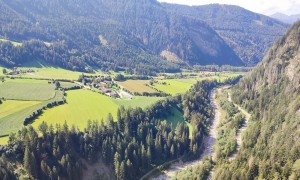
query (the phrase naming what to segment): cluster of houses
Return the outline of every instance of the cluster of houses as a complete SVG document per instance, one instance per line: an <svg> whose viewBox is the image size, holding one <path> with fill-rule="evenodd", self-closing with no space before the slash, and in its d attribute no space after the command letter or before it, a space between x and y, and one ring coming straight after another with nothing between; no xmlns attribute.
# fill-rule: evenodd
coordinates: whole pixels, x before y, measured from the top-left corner
<svg viewBox="0 0 300 180"><path fill-rule="evenodd" d="M116 98L120 98L120 96L116 90L115 92L115 90L104 87L100 87L99 90L104 94L105 94L110 97Z"/></svg>
<svg viewBox="0 0 300 180"><path fill-rule="evenodd" d="M6 75L19 75L29 73L34 73L36 72L32 69L24 70L20 70L16 69L10 72L6 73Z"/></svg>
<svg viewBox="0 0 300 180"><path fill-rule="evenodd" d="M116 98L120 98L120 97L119 93L115 90L111 88L110 88L113 83L113 81L106 80L97 84L95 83L94 82L93 87L99 89L101 93L106 95L110 97Z"/></svg>

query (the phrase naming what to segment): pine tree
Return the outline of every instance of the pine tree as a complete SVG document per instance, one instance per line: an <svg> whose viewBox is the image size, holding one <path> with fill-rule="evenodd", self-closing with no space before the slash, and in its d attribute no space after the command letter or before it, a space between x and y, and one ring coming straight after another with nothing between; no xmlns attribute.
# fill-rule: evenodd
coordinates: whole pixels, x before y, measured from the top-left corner
<svg viewBox="0 0 300 180"><path fill-rule="evenodd" d="M118 122L117 120L119 129L121 132L124 132L125 124L124 120L121 116L121 111L119 108L117 112L117 116Z"/></svg>
<svg viewBox="0 0 300 180"><path fill-rule="evenodd" d="M114 128L114 124L113 117L111 113L109 113L106 120L106 126L107 124L108 128L113 129Z"/></svg>
<svg viewBox="0 0 300 180"><path fill-rule="evenodd" d="M152 161L152 154L150 145L149 144L147 151L147 158L149 161L150 164Z"/></svg>
<svg viewBox="0 0 300 180"><path fill-rule="evenodd" d="M155 144L155 158L158 159L162 152L161 141L161 139L160 134L158 134L156 135Z"/></svg>
<svg viewBox="0 0 300 180"><path fill-rule="evenodd" d="M26 143L24 155L23 164L24 167L29 173L31 169L31 164L30 159L31 161L31 155L28 143Z"/></svg>
<svg viewBox="0 0 300 180"><path fill-rule="evenodd" d="M44 177L42 177L43 179L48 175L47 170L47 165L45 161L43 159L41 162L41 170Z"/></svg>
<svg viewBox="0 0 300 180"><path fill-rule="evenodd" d="M170 152L171 150L171 157L174 158L175 156L175 149L173 144L172 144L171 148Z"/></svg>
<svg viewBox="0 0 300 180"><path fill-rule="evenodd" d="M114 161L115 173L117 177L119 176L119 172L120 160L121 160L120 155L117 151L114 156Z"/></svg>
<svg viewBox="0 0 300 180"><path fill-rule="evenodd" d="M126 178L126 168L125 170L126 166L125 168L125 163L126 162L122 161L120 167L120 173L119 171L120 176L119 176L121 180L127 179Z"/></svg>
<svg viewBox="0 0 300 180"><path fill-rule="evenodd" d="M130 160L129 159L126 161L127 171L127 178L129 179L133 179L133 173L132 164Z"/></svg>
<svg viewBox="0 0 300 180"><path fill-rule="evenodd" d="M28 144L27 142L25 149L23 163L24 167L31 176L37 178L37 172L36 159L34 153L30 151L30 149Z"/></svg>
<svg viewBox="0 0 300 180"><path fill-rule="evenodd" d="M70 162L68 162L67 165L67 172L69 179L73 179L72 176L73 172L72 174L72 167Z"/></svg>

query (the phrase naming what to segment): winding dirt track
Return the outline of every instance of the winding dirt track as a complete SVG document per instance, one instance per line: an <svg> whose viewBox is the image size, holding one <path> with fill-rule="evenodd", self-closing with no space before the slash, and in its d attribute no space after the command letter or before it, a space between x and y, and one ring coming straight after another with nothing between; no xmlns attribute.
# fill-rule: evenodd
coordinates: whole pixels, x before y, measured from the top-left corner
<svg viewBox="0 0 300 180"><path fill-rule="evenodd" d="M245 122L242 127L238 130L236 138L237 142L237 148L236 152L229 157L229 160L234 160L236 156L239 152L242 144L242 134L245 130L247 127L248 122L251 117L252 116L238 105L234 103L234 107L235 105L241 113L242 112L245 116ZM232 94L228 93L228 101L232 102L231 95Z"/></svg>
<svg viewBox="0 0 300 180"><path fill-rule="evenodd" d="M221 88L214 90L213 89L210 95L210 99L211 105L214 109L215 113L210 129L209 136L206 137L204 141L204 145L205 149L204 150L200 155L198 160L186 162L180 162L172 164L168 169L164 171L165 172L157 177L151 179L155 180L163 180L168 179L174 176L176 171L182 170L186 170L188 167L192 167L198 165L201 161L203 157L210 154L211 154L213 158L215 155L213 148L214 145L217 137L217 129L220 119L220 108L216 102L215 101L216 91L220 92Z"/></svg>

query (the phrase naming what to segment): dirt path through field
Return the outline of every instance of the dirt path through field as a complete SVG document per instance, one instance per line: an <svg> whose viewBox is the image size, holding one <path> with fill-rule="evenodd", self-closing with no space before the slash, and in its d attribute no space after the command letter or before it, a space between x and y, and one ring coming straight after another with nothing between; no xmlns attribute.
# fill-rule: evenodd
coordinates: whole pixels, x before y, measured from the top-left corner
<svg viewBox="0 0 300 180"><path fill-rule="evenodd" d="M220 119L220 108L216 102L215 99L216 93L220 91L222 89L218 88L220 89L212 90L212 91L210 95L210 99L211 105L214 109L215 111L215 115L212 122L210 129L209 136L205 138L204 143L204 147L205 147L204 151L200 155L198 160L186 162L180 162L172 164L168 169L164 171L164 174L161 174L157 177L151 179L158 180L163 180L168 179L174 176L176 171L182 170L186 170L188 167L192 167L198 165L201 161L203 157L210 154L211 154L213 158L215 155L213 148L214 145L217 137L217 129Z"/></svg>

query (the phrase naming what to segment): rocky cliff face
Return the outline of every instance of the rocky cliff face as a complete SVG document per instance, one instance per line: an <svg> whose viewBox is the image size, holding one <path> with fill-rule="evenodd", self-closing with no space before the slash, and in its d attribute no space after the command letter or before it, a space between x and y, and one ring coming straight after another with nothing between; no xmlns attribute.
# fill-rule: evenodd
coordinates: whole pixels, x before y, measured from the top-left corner
<svg viewBox="0 0 300 180"><path fill-rule="evenodd" d="M300 51L299 47L300 41L300 21L295 24L292 27L286 34L284 37L277 41L264 57L262 61L254 71L251 76L256 79L255 87L260 87L265 88L265 86L272 87L270 86L276 85L282 81L289 80L289 84L287 88L298 89L300 84Z"/></svg>

